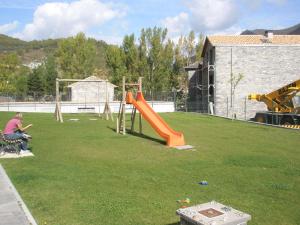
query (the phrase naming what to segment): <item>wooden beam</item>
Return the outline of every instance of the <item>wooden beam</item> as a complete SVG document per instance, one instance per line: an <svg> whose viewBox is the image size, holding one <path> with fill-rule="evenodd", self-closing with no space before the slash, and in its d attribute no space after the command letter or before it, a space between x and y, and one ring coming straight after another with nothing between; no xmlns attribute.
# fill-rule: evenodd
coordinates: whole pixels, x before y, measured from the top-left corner
<svg viewBox="0 0 300 225"><path fill-rule="evenodd" d="M61 79L57 78L56 80L59 82L108 82L108 80L89 80L75 79Z"/></svg>
<svg viewBox="0 0 300 225"><path fill-rule="evenodd" d="M139 84L137 83L127 83L124 85L129 86L139 86Z"/></svg>

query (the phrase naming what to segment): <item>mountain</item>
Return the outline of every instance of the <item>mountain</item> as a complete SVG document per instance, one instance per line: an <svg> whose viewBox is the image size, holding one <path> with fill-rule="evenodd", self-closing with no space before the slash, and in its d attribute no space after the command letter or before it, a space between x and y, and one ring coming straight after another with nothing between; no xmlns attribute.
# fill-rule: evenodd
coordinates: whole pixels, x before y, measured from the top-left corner
<svg viewBox="0 0 300 225"><path fill-rule="evenodd" d="M19 48L24 48L25 45L26 47L26 42L19 39L10 37L6 35L0 34L0 52L4 51L15 50Z"/></svg>
<svg viewBox="0 0 300 225"><path fill-rule="evenodd" d="M53 54L56 50L58 46L58 43L63 39L51 39L43 40L25 41L15 38L6 35L0 34L0 54L12 53L16 53L20 58L23 64L28 64L32 62L40 62L44 60L49 54ZM98 57L98 62L100 66L105 65L105 57L104 53L107 45L104 41L100 41L92 39L95 43Z"/></svg>
<svg viewBox="0 0 300 225"><path fill-rule="evenodd" d="M1 54L12 53L16 53L20 58L23 64L27 64L34 61L40 62L49 54L54 52L58 45L58 41L61 39L52 39L37 41L25 41L15 38L6 35L0 34L0 56Z"/></svg>
<svg viewBox="0 0 300 225"><path fill-rule="evenodd" d="M264 29L246 30L241 33L241 35L265 35L266 32L273 32L273 34L278 35L300 35L300 23L298 24L288 28L277 30Z"/></svg>
<svg viewBox="0 0 300 225"><path fill-rule="evenodd" d="M0 53L2 52L6 52L13 51L21 49L36 49L45 48L47 49L56 48L57 46L58 41L62 39L50 39L38 41L34 40L35 41L25 41L15 38L11 37L6 35L0 34Z"/></svg>

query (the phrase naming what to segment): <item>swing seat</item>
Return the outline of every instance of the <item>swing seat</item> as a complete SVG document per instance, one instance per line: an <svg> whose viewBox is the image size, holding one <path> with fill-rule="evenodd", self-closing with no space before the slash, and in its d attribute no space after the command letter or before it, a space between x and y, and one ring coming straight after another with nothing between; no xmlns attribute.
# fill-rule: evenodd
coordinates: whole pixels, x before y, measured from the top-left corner
<svg viewBox="0 0 300 225"><path fill-rule="evenodd" d="M93 113L95 113L95 107L78 107L78 112Z"/></svg>

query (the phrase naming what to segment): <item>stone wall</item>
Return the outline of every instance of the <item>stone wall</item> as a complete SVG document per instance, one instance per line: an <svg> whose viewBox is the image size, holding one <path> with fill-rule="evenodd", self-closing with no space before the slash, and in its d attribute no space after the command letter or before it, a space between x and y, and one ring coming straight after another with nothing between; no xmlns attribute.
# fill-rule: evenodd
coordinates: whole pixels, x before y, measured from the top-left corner
<svg viewBox="0 0 300 225"><path fill-rule="evenodd" d="M242 119L248 119L254 116L256 111L262 111L266 110L265 104L259 102L246 100L246 97L251 93L258 93L265 94L277 89L300 78L300 45L290 46L284 45L280 46L268 45L247 46L215 46L215 56L215 84L216 91L215 106L216 114L222 116L229 116L236 114L237 118ZM234 76L236 76L240 73L243 74L243 78L237 86L235 91L234 106L232 111L230 105L230 83L231 65ZM232 63L231 60L231 48L232 50Z"/></svg>
<svg viewBox="0 0 300 225"><path fill-rule="evenodd" d="M78 82L70 86L71 88L71 101L74 102L82 102L80 103L88 102L92 103L99 102L105 102L106 100L106 89L108 93L108 101L110 102L114 100L114 87L111 83L107 83L107 90L106 87L106 82Z"/></svg>

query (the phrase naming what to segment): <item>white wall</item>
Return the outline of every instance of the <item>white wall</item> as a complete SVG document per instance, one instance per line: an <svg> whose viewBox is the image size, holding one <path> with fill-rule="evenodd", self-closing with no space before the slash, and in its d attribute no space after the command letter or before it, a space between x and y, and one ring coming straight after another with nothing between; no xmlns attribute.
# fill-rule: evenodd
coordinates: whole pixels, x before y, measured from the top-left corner
<svg viewBox="0 0 300 225"><path fill-rule="evenodd" d="M55 109L55 103L51 103L29 102L31 103L25 102L5 102L0 104L0 111L24 112L35 112L50 113L54 113ZM104 102L99 104L90 104L66 102L62 102L61 105L62 113L84 113L89 112L102 113L104 109ZM155 112L174 112L175 110L174 106L174 102L165 102L155 101L147 103L153 108ZM118 113L120 104L120 102L110 102L110 106L113 113ZM132 109L132 105L126 105L126 112L130 113ZM100 110L98 109L100 105Z"/></svg>
<svg viewBox="0 0 300 225"><path fill-rule="evenodd" d="M92 102L105 101L106 97L106 89L108 93L108 95L109 101L113 101L114 97L114 85L110 83L107 83L107 88L106 87L106 83L104 82L94 82L82 83L78 82L71 85L70 84L71 90L72 102Z"/></svg>

